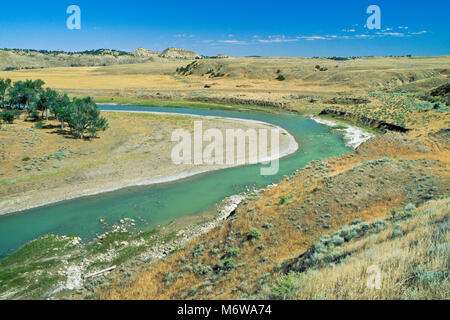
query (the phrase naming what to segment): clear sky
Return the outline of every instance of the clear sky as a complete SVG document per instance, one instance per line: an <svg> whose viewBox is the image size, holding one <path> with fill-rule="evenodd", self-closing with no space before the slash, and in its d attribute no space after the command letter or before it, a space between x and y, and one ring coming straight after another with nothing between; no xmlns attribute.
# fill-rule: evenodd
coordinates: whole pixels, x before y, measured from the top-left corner
<svg viewBox="0 0 450 320"><path fill-rule="evenodd" d="M0 48L22 48L75 51L104 48L132 51L140 47L160 51L168 47L180 47L193 50L204 55L214 55L222 53L234 56L341 56L418 55L437 55L450 54L450 0L300 0L291 1L281 0L222 0L159 0L96 1L90 0L64 0L46 1L15 0L0 2ZM364 26L369 16L366 12L369 5L378 5L381 10L381 30L370 30ZM65 22L69 16L66 12L69 5L78 5L81 10L81 30L68 30Z"/></svg>

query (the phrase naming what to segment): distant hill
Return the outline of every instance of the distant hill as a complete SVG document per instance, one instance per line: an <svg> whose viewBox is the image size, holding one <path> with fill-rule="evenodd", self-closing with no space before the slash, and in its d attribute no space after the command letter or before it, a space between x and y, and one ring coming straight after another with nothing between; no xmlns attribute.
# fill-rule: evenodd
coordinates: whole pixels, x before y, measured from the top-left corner
<svg viewBox="0 0 450 320"><path fill-rule="evenodd" d="M4 49L0 51L0 70L9 70L32 69L55 67L71 67L94 66L102 66L124 64L142 63L150 60L150 57L133 55L128 52L108 49L101 49L78 52L50 51L26 50L28 49Z"/></svg>
<svg viewBox="0 0 450 320"><path fill-rule="evenodd" d="M165 50L160 54L160 57L172 59L194 59L201 58L201 56L196 53L196 52L188 50L176 48L169 48Z"/></svg>
<svg viewBox="0 0 450 320"><path fill-rule="evenodd" d="M35 69L53 67L72 67L95 66L102 66L126 64L132 64L153 61L163 62L167 59L181 59L190 60L202 58L201 56L193 51L177 48L168 48L160 53L143 48L139 48L132 52L109 49L99 49L77 52L53 51L25 49L0 49L0 70L11 71L9 70Z"/></svg>
<svg viewBox="0 0 450 320"><path fill-rule="evenodd" d="M151 51L141 47L142 48L139 48L132 53L134 56L141 57L154 57L159 55L161 53L157 52Z"/></svg>

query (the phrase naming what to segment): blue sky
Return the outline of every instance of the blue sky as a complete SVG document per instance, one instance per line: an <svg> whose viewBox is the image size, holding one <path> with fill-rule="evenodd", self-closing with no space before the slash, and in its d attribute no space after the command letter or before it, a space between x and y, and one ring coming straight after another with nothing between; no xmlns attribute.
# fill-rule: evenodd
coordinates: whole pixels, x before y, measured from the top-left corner
<svg viewBox="0 0 450 320"><path fill-rule="evenodd" d="M309 57L313 56L422 55L437 55L450 54L450 0L409 1L403 0L378 1L374 0L324 0L306 1L266 0L228 1L204 0L188 1L176 0L166 1L140 0L102 1L66 0L46 1L15 0L0 2L0 48L24 48L75 51L102 48L109 48L132 51L139 47L160 51L168 47L180 47L194 50L203 55L228 54L234 56L296 56ZM366 10L369 5L378 5L381 9L381 30L370 30L364 27L368 16ZM81 9L81 30L67 30L66 23L68 16L66 10L69 5L78 5Z"/></svg>

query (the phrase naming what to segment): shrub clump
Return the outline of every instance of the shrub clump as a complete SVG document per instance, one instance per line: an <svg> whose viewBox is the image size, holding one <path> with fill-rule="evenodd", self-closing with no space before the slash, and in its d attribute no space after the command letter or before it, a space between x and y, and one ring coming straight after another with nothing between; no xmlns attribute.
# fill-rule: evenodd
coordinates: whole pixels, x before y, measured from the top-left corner
<svg viewBox="0 0 450 320"><path fill-rule="evenodd" d="M250 228L247 232L247 239L250 240L255 240L259 239L261 235L259 230L255 228Z"/></svg>
<svg viewBox="0 0 450 320"><path fill-rule="evenodd" d="M202 256L204 253L204 245L201 244L197 246L194 250L193 256L196 258L199 256Z"/></svg>
<svg viewBox="0 0 450 320"><path fill-rule="evenodd" d="M410 203L403 209L407 212L409 212L413 211L417 209L416 205L412 204L414 203Z"/></svg>
<svg viewBox="0 0 450 320"><path fill-rule="evenodd" d="M1 114L0 112L0 119L4 121L5 123L12 124L16 118L20 113L20 111L18 110L3 110Z"/></svg>
<svg viewBox="0 0 450 320"><path fill-rule="evenodd" d="M401 223L394 223L393 226L392 238L394 238L399 237L403 235L402 227Z"/></svg>
<svg viewBox="0 0 450 320"><path fill-rule="evenodd" d="M298 290L300 289L300 283L299 274L291 271L288 274L281 277L271 292L271 299L278 300L291 300L296 299Z"/></svg>
<svg viewBox="0 0 450 320"><path fill-rule="evenodd" d="M331 240L333 244L333 245L338 246L342 245L345 241L344 238L343 238L338 235L334 235L336 236L333 236Z"/></svg>
<svg viewBox="0 0 450 320"><path fill-rule="evenodd" d="M208 265L196 264L193 268L194 273L200 276L206 275L212 271L212 268Z"/></svg>
<svg viewBox="0 0 450 320"><path fill-rule="evenodd" d="M240 251L241 250L237 247L230 249L227 254L228 257L233 257L238 255Z"/></svg>
<svg viewBox="0 0 450 320"><path fill-rule="evenodd" d="M219 267L220 269L229 270L234 269L236 266L236 262L234 258L230 257L226 257L219 263Z"/></svg>

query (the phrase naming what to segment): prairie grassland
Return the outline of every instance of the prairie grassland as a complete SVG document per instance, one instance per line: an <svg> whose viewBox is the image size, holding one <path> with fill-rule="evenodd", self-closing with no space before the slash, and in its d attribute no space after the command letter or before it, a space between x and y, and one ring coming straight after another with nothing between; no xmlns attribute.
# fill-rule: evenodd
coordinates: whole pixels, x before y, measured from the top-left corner
<svg viewBox="0 0 450 320"><path fill-rule="evenodd" d="M341 110L352 114L354 118L363 117L387 122L404 127L418 129L417 135L446 126L447 109L433 110L434 105L421 100L419 96L440 85L447 83L450 72L450 56L418 57L407 58L371 57L345 60L293 58L249 58L205 59L188 61L172 60L134 64L91 67L57 67L33 70L1 71L0 77L10 78L14 81L28 79L43 79L49 87L56 88L73 96L93 96L101 102L146 105L159 105L163 104L184 106L187 102L194 103L226 106L234 108L244 105L278 111L284 110L311 113L318 113L324 109ZM277 80L279 75L283 75L284 81Z"/></svg>
<svg viewBox="0 0 450 320"><path fill-rule="evenodd" d="M437 85L445 80L450 72L450 56L407 58L365 58L337 61L326 59L284 58L234 58L214 60L150 62L131 65L122 65L94 67L63 67L33 70L7 71L0 72L0 77L9 77L14 80L42 78L48 86L71 92L85 92L95 96L100 96L104 90L111 96L120 96L132 98L159 93L173 96L190 97L194 95L214 96L218 97L231 95L242 98L257 99L263 98L276 101L301 102L296 95L329 96L338 93L352 92L356 94L365 94L369 90L392 88L412 83L422 83L422 88L431 82ZM176 72L177 68L185 66L194 63L186 76ZM278 74L283 74L287 80L283 81L276 80ZM325 67L326 71L317 71L316 66ZM205 88L205 84L209 84L211 88Z"/></svg>
<svg viewBox="0 0 450 320"><path fill-rule="evenodd" d="M275 285L266 287L262 290L267 297L286 299L371 299L419 299L431 300L435 299L448 300L450 296L449 261L449 247L450 235L448 231L450 214L450 200L446 199L430 202L416 210L407 212L405 216L394 223L388 223L383 231L366 236L349 242L341 247L337 247L331 250L346 258L336 264L332 263L325 267L312 268L302 273L292 272L278 278ZM369 267L376 265L380 272L380 289L367 287Z"/></svg>

